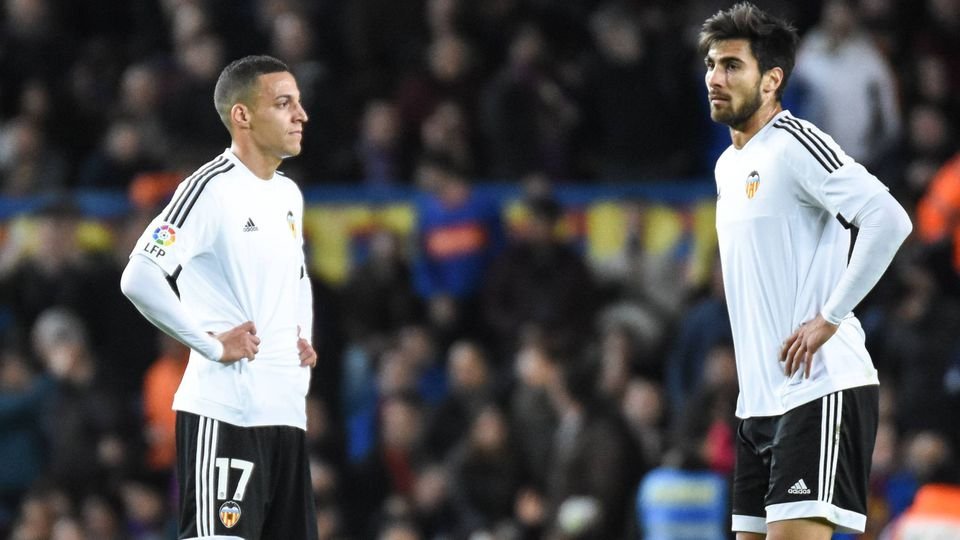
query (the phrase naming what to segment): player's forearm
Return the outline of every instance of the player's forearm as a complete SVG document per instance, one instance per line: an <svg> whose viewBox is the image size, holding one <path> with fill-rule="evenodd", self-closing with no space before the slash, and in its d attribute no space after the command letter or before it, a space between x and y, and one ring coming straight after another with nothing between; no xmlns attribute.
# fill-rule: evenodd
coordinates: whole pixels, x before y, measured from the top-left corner
<svg viewBox="0 0 960 540"><path fill-rule="evenodd" d="M891 262L899 247L912 230L912 225L906 212L889 193L884 192L872 197L852 222L859 228L856 242L848 265L835 289L821 311L823 318L833 324L838 324L867 294L876 284Z"/></svg>
<svg viewBox="0 0 960 540"><path fill-rule="evenodd" d="M220 341L211 336L200 327L199 323L190 316L166 281L166 275L161 268L143 257L132 256L121 277L121 290L147 320L169 335L213 361L219 361L223 355L223 346Z"/></svg>

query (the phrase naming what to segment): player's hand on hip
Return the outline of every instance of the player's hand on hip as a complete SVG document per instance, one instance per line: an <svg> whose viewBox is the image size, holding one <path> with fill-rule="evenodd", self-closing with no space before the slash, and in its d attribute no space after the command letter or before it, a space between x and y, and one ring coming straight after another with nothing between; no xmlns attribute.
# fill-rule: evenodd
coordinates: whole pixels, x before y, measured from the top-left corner
<svg viewBox="0 0 960 540"><path fill-rule="evenodd" d="M219 362L227 364L246 358L252 362L259 350L260 338L256 336L256 329L255 324L250 320L224 332L214 336L223 343L224 352Z"/></svg>
<svg viewBox="0 0 960 540"><path fill-rule="evenodd" d="M303 367L309 366L311 368L315 366L318 358L315 350L308 340L300 337L300 328L298 325L297 330L298 339L297 342L297 346L299 354L300 364Z"/></svg>
<svg viewBox="0 0 960 540"><path fill-rule="evenodd" d="M815 318L805 322L784 342L780 352L780 361L785 363L784 370L786 375L791 376L799 370L803 369L805 378L809 378L814 355L820 347L836 333L838 326L827 322L819 313Z"/></svg>

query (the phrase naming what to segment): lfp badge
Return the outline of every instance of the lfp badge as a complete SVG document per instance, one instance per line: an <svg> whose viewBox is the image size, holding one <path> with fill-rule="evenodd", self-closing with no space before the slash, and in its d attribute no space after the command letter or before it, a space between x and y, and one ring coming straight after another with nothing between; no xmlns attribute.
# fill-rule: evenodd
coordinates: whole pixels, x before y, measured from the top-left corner
<svg viewBox="0 0 960 540"><path fill-rule="evenodd" d="M757 171L752 171L749 175L746 181L745 188L748 199L753 199L759 187L760 177Z"/></svg>
<svg viewBox="0 0 960 540"><path fill-rule="evenodd" d="M241 510L239 505L233 501L227 501L222 504L219 510L219 517L224 526L228 528L234 527L238 522L241 516Z"/></svg>
<svg viewBox="0 0 960 540"><path fill-rule="evenodd" d="M152 236L155 243L161 246L167 247L175 243L176 239L176 232L174 228L169 225L165 224L155 229Z"/></svg>

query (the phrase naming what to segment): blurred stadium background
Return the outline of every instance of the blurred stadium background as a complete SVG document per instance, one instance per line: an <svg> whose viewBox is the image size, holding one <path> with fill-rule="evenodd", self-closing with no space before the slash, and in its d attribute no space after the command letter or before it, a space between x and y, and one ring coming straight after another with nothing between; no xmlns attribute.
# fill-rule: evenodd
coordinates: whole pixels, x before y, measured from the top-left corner
<svg viewBox="0 0 960 540"><path fill-rule="evenodd" d="M183 348L157 334L119 293L118 278L133 243L182 177L230 144L212 106L213 85L222 66L241 55L267 53L286 61L297 77L309 115L304 152L281 168L301 184L308 204L305 224L317 312L316 344L320 352L309 407L313 478L323 538L638 538L659 527L692 527L711 539L726 527L736 384L722 289L716 279L712 163L730 140L708 117L695 38L703 19L732 2L692 0L4 0L0 14L0 487L0 537L27 539L174 539L176 507L170 401L186 360ZM877 288L857 309L882 380L882 414L873 471L867 539L880 538L926 481L949 479L960 430L947 413L960 407L960 157L960 0L756 1L794 22L802 34L801 50L784 105L815 122L883 180L914 217L915 232ZM462 204L452 235L443 202Z"/></svg>

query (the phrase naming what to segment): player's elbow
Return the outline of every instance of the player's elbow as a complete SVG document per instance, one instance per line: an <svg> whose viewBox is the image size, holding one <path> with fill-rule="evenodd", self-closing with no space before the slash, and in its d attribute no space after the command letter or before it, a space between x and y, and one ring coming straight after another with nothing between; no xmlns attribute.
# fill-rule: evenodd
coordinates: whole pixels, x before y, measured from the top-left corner
<svg viewBox="0 0 960 540"><path fill-rule="evenodd" d="M139 306L143 302L144 287L141 286L143 279L142 274L144 270L135 258L131 258L122 273L120 280L120 287L121 291L130 301Z"/></svg>
<svg viewBox="0 0 960 540"><path fill-rule="evenodd" d="M887 239L891 245L900 246L913 230L913 225L908 214L901 204L889 193L883 192L870 200L863 210L859 225L863 229L874 230L879 237Z"/></svg>
<svg viewBox="0 0 960 540"><path fill-rule="evenodd" d="M120 282L120 288L122 293L129 299L133 300L133 298L137 293L136 288L134 285L134 278L132 277L131 264L128 263L121 275Z"/></svg>
<svg viewBox="0 0 960 540"><path fill-rule="evenodd" d="M901 244L909 235L913 229L913 224L906 210L901 205L897 204L895 209L891 211L888 222L891 230L890 232Z"/></svg>

